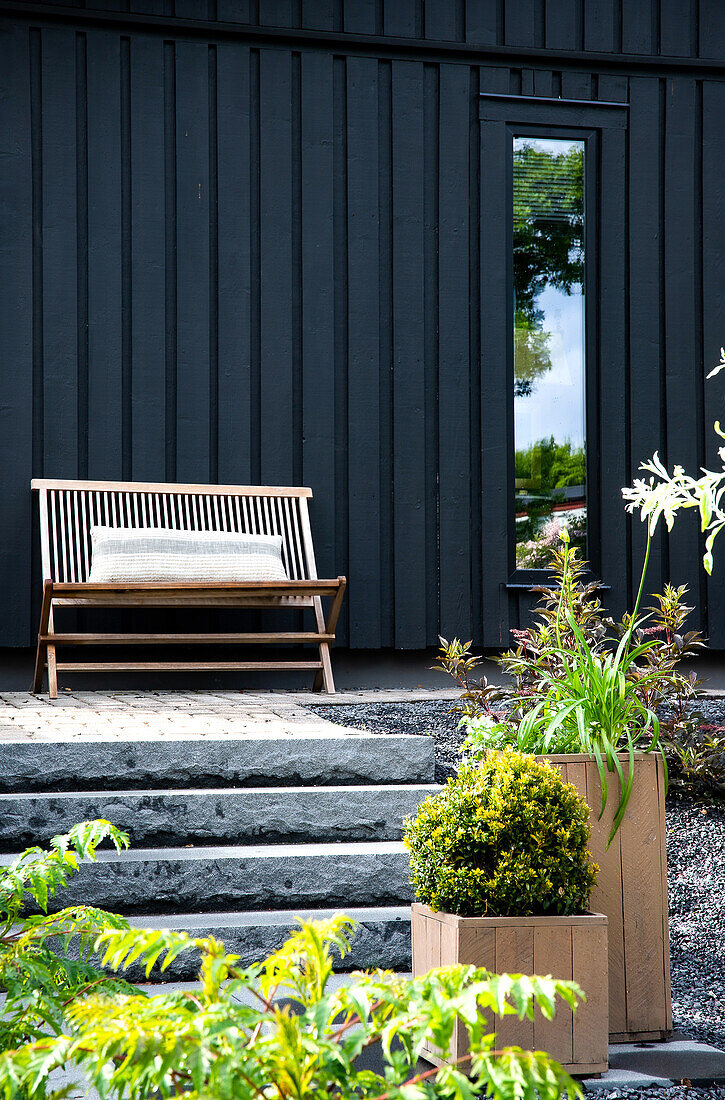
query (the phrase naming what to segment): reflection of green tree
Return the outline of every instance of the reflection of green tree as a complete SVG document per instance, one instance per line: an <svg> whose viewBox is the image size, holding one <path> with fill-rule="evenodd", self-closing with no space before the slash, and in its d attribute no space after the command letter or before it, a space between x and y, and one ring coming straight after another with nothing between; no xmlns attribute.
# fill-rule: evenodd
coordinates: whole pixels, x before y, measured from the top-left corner
<svg viewBox="0 0 725 1100"><path fill-rule="evenodd" d="M515 475L517 488L527 494L526 503L518 505L526 517L520 515L516 522L517 566L523 568L541 568L548 564L551 550L558 542L558 533L562 524L566 524L573 542L584 547L586 536L586 515L566 514L566 518L557 520L554 513L554 503L564 501L563 489L573 486L583 486L586 482L586 456L584 447L573 447L569 441L558 444L552 436L515 452Z"/></svg>
<svg viewBox="0 0 725 1100"><path fill-rule="evenodd" d="M548 284L568 294L583 282L584 241L583 196L583 148L578 146L556 155L526 144L514 149L513 221L515 312L515 395L525 396L533 392L535 381L551 368L549 336L544 329L544 312L537 307L537 297Z"/></svg>
<svg viewBox="0 0 725 1100"><path fill-rule="evenodd" d="M558 444L552 436L515 452L515 478L517 482L524 482L523 488L529 488L538 493L551 493L558 489L586 484L586 460L584 447L573 448L570 441Z"/></svg>

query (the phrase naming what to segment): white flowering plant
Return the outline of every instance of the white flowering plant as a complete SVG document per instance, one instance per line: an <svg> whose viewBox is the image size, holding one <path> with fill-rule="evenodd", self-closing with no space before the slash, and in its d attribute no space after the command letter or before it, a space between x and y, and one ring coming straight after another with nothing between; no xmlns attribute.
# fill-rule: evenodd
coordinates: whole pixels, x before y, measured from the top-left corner
<svg viewBox="0 0 725 1100"><path fill-rule="evenodd" d="M717 448L722 469L713 471L701 467L700 477L689 476L681 465L675 465L671 475L655 451L652 458L642 463L639 468L648 478L636 478L632 486L621 489L628 513L639 511L642 521L648 523L648 540L654 534L660 517L664 517L668 532L672 530L677 514L681 509L695 508L699 510L701 531L706 535L703 565L709 575L713 571L713 546L716 538L725 525L725 510L723 499L725 495L725 445ZM711 378L725 368L725 348L720 348L720 363L706 377ZM720 439L725 440L725 435L718 420L713 427Z"/></svg>

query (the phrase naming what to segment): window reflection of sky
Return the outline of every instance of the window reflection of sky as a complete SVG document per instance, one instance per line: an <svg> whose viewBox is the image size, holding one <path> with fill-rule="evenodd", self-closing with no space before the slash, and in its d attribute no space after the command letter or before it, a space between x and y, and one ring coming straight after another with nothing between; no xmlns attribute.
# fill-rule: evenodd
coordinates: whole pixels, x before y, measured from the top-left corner
<svg viewBox="0 0 725 1100"><path fill-rule="evenodd" d="M573 447L581 447L585 442L583 364L584 328L584 302L580 287L574 287L570 295L552 286L547 286L537 298L537 307L544 312L543 330L550 334L549 351L552 368L536 380L532 393L527 396L517 396L514 403L516 449L523 449L540 440L552 436L560 443L570 441Z"/></svg>

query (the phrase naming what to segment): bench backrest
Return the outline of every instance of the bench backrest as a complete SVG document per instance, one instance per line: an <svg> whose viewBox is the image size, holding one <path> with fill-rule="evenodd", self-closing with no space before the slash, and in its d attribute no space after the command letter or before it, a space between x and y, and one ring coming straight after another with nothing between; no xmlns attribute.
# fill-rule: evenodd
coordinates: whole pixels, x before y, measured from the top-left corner
<svg viewBox="0 0 725 1100"><path fill-rule="evenodd" d="M30 487L39 494L41 552L43 578L59 582L79 582L88 579L91 562L91 527L97 525L138 528L151 527L207 531L231 531L240 533L281 535L283 560L289 579L312 580L317 578L307 502L312 495L310 488L292 487L190 485L151 483L34 479Z"/></svg>

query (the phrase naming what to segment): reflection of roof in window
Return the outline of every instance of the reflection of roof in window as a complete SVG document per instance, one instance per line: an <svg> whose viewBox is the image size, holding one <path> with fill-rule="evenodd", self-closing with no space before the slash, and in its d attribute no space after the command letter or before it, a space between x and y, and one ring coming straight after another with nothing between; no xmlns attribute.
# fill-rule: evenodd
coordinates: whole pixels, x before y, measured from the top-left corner
<svg viewBox="0 0 725 1100"><path fill-rule="evenodd" d="M515 221L528 221L536 219L579 221L584 214L583 181L584 142L552 141L546 142L546 148L530 139L516 138L514 142L513 198Z"/></svg>

